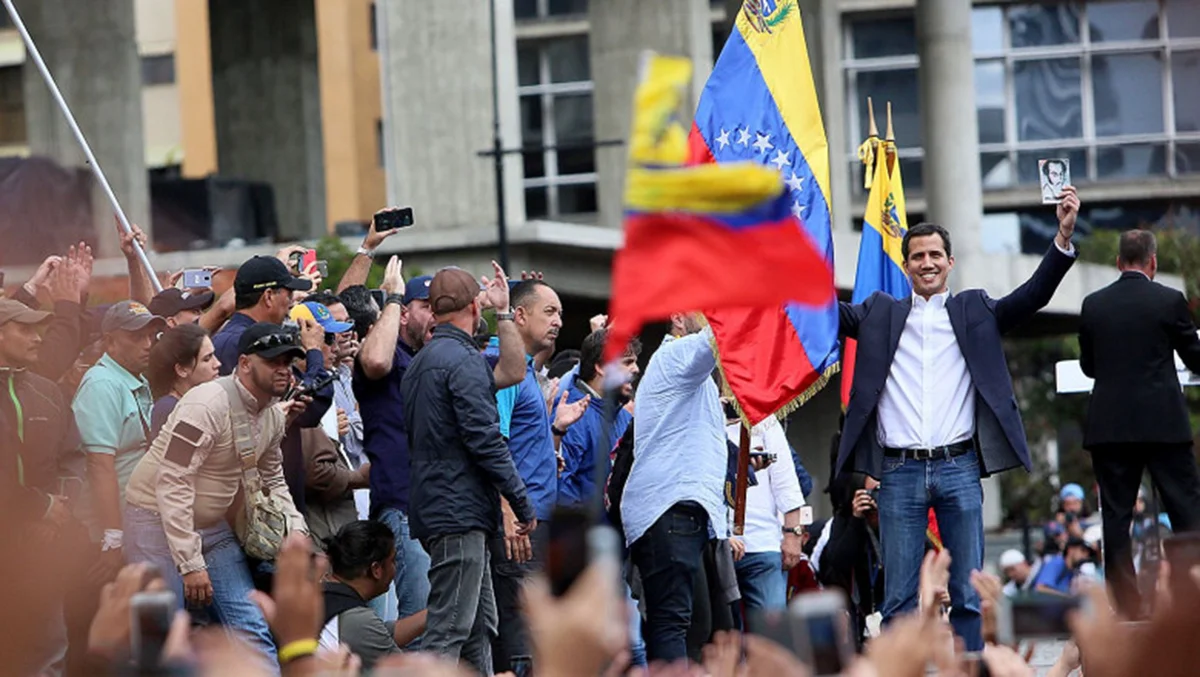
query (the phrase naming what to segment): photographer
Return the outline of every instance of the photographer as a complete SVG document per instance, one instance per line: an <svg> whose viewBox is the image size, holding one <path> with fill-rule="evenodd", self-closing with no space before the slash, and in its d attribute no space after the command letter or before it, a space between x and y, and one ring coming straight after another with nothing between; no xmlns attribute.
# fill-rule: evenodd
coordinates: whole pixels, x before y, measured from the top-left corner
<svg viewBox="0 0 1200 677"><path fill-rule="evenodd" d="M834 516L826 527L828 538L817 558L819 564L818 579L823 585L841 588L847 594L856 648L861 651L868 628L868 617L881 613L884 596L884 573L878 532L879 520L877 499L879 482L861 472L837 478L829 490L836 509Z"/></svg>

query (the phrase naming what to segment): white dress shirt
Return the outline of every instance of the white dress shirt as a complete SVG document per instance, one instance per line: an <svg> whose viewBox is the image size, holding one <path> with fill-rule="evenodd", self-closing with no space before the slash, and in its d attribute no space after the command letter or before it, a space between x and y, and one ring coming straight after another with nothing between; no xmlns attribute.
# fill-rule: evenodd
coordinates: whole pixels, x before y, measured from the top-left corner
<svg viewBox="0 0 1200 677"><path fill-rule="evenodd" d="M942 292L927 300L915 294L878 406L878 431L881 444L886 448L914 449L933 448L965 441L973 436L975 428L975 390L946 308L949 292Z"/></svg>
<svg viewBox="0 0 1200 677"><path fill-rule="evenodd" d="M747 486L745 521L743 539L748 553L767 552L781 552L783 514L801 508L805 503L783 426L772 416L757 425L751 431L750 452L765 452L776 456L776 461L762 471L756 472L757 486ZM740 441L740 423L726 426L726 432L729 440L736 444Z"/></svg>

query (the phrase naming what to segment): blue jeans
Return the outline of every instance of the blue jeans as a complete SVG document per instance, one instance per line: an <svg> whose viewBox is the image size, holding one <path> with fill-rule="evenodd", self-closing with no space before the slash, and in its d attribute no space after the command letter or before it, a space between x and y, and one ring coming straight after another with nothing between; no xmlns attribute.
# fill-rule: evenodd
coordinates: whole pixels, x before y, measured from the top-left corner
<svg viewBox="0 0 1200 677"><path fill-rule="evenodd" d="M628 584L625 585L626 600L629 612L630 654L630 665L634 667L647 667L646 645L642 635L642 618L637 602L632 595L632 591Z"/></svg>
<svg viewBox="0 0 1200 677"><path fill-rule="evenodd" d="M982 568L983 546L982 504L983 498L978 457L972 452L951 458L925 461L888 457L884 459L879 498L879 522L885 577L885 598L882 611L885 623L917 608L920 568L924 554L929 508L934 507L943 544L952 557L949 586L951 605L950 620L956 634L963 638L967 651L980 651L983 647L979 596L970 583L970 571Z"/></svg>
<svg viewBox="0 0 1200 677"><path fill-rule="evenodd" d="M270 670L277 675L279 671L274 640L258 606L249 599L249 593L255 589L246 557L232 529L224 521L217 525L199 530L206 567L213 590L213 599L209 609L219 622L228 629L243 634L251 646L265 657ZM174 592L181 608L185 608L182 579L174 562L159 513L126 504L124 515L124 550L128 563L147 562L157 566L168 588Z"/></svg>
<svg viewBox="0 0 1200 677"><path fill-rule="evenodd" d="M692 620L694 593L705 546L709 539L707 512L699 504L690 501L676 504L669 509L631 546L631 557L642 578L647 613L645 638L648 660L671 662L688 659L687 634Z"/></svg>
<svg viewBox="0 0 1200 677"><path fill-rule="evenodd" d="M785 610L787 603L786 596L787 578L782 566L782 556L780 552L759 552L746 554L735 566L740 591L744 608L748 610L754 609L763 610Z"/></svg>
<svg viewBox="0 0 1200 677"><path fill-rule="evenodd" d="M419 541L411 538L408 516L396 508L383 508L375 518L388 527L393 533L396 543L396 571L394 579L395 594L398 600L398 618L407 618L427 608L430 586L429 581L430 557Z"/></svg>

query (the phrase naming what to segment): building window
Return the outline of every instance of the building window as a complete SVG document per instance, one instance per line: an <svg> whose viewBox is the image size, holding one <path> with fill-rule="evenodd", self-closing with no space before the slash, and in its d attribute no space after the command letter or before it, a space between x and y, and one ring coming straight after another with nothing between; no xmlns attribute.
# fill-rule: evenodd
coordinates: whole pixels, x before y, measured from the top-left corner
<svg viewBox="0 0 1200 677"><path fill-rule="evenodd" d="M175 83L175 58L173 54L146 56L141 57L142 86L170 85Z"/></svg>
<svg viewBox="0 0 1200 677"><path fill-rule="evenodd" d="M514 0L514 14L517 19L535 19L548 17L571 16L579 16L586 15L588 10L588 0Z"/></svg>
<svg viewBox="0 0 1200 677"><path fill-rule="evenodd" d="M18 65L0 68L0 145L19 145L27 142L23 88L22 67Z"/></svg>
<svg viewBox="0 0 1200 677"><path fill-rule="evenodd" d="M377 50L378 46L378 34L377 11L377 3L371 2L369 8L370 49Z"/></svg>
<svg viewBox="0 0 1200 677"><path fill-rule="evenodd" d="M527 218L552 218L567 214L596 213L596 175L592 95L593 85L590 79L589 48L586 35L518 43L518 69L525 193Z"/></svg>
<svg viewBox="0 0 1200 677"><path fill-rule="evenodd" d="M1194 11L1193 0L1121 0L1116 2L1017 4L976 7L972 13L972 41L975 58L974 84L984 189L1001 189L1038 182L1036 160L1048 157L1070 157L1073 175L1080 180L1100 181L1196 173L1196 150L1200 145L1200 71L1200 15ZM860 164L854 152L867 131L866 98L874 98L878 122L883 125L883 102L890 100L906 187L911 192L919 191L922 136L917 74L918 62L914 19L911 14L851 15L846 22L844 65L847 81L849 141L846 158L861 179Z"/></svg>

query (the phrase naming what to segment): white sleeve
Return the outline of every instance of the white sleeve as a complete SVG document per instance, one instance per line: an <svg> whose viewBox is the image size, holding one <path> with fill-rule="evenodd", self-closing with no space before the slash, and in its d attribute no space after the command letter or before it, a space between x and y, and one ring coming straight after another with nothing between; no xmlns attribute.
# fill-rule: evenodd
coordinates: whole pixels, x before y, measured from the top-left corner
<svg viewBox="0 0 1200 677"><path fill-rule="evenodd" d="M819 574L821 554L829 541L832 527L835 517L829 519L825 524L816 545L815 544L810 562L815 573Z"/></svg>
<svg viewBox="0 0 1200 677"><path fill-rule="evenodd" d="M787 513L806 504L799 482L791 452L782 425L776 424L766 426L764 433L766 451L775 455L776 460L768 469L769 480L776 507L779 513Z"/></svg>

